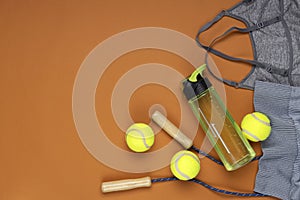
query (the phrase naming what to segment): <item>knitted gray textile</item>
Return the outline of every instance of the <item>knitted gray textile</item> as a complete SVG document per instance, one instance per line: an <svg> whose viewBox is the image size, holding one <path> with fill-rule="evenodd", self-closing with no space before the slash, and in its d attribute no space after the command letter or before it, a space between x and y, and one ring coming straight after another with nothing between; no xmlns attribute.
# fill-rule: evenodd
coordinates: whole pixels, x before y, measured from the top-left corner
<svg viewBox="0 0 300 200"><path fill-rule="evenodd" d="M256 81L255 85L254 96L254 102L255 110L266 114L270 118L272 129L270 137L265 141L261 143L262 147L263 155L259 162L259 170L256 179L255 187L254 191L260 193L272 196L286 200L300 200L300 87L295 87L273 83Z"/></svg>
<svg viewBox="0 0 300 200"><path fill-rule="evenodd" d="M223 11L214 19L202 27L199 31L196 39L199 44L210 52L225 59L240 62L245 62L252 65L252 69L246 77L240 82L231 81L220 77L215 77L218 79L229 85L242 88L253 89L256 80L271 82L296 86L300 86L300 0L244 0L228 10ZM201 43L199 37L201 33L207 30L225 16L227 16L241 21L245 23L247 28L232 27L219 37L217 38L219 39L226 36L231 32L236 31L243 33L249 33L253 48L254 60L250 60L234 57L212 48L212 46L206 46ZM215 40L211 45L216 42Z"/></svg>

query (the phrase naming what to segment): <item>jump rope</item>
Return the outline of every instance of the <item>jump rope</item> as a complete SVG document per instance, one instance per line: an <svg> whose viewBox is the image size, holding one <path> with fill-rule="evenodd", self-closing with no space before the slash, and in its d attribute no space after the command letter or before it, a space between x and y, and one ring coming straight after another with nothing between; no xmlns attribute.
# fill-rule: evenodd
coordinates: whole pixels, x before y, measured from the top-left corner
<svg viewBox="0 0 300 200"><path fill-rule="evenodd" d="M179 179L175 177L153 178L147 177L143 177L145 178L131 179L119 180L117 181L103 182L101 188L103 193L113 192L127 190L144 187L150 187L154 183L166 182L175 181L179 181ZM152 120L155 122L166 132L186 149L195 151L199 154L204 156L219 165L223 166L223 163L214 157L203 151L194 146L192 141L184 134L171 122L161 114L159 112L159 117L153 117L152 115ZM187 181L198 184L206 188L215 192L223 194L228 195L243 197L268 197L268 195L257 193L248 193L236 192L217 188L210 185L196 178ZM261 156L256 156L251 162L259 160Z"/></svg>
<svg viewBox="0 0 300 200"><path fill-rule="evenodd" d="M175 181L180 181L178 178L174 177L157 178L143 177L145 178L120 180L116 181L104 182L102 184L102 192L105 193L133 189L143 187L150 187L154 183L166 182ZM214 157L194 146L192 141L184 134L173 124L168 119L164 118L165 119L151 119L154 121L164 130L187 150L192 150L203 156L209 159L215 163L224 167L223 163ZM242 32L243 29L235 27L232 27L224 33L216 38L211 42L209 46L204 46L200 43L199 38L201 32L197 33L196 41L199 46L204 47L207 51L205 57L205 61L207 65L207 69L213 77L222 82L228 85L232 85L234 82L221 78L215 75L211 70L208 63L208 52L215 51L212 47L216 42L218 40L236 30ZM210 185L196 178L187 181L192 182L200 185L210 190L221 194L234 196L245 197L268 197L270 196L258 193L250 193L236 192L217 188ZM231 60L240 62L244 62L261 66L256 63L252 63L256 61L254 61L238 58L240 59L231 59ZM260 155L253 158L251 162L258 160L263 156Z"/></svg>
<svg viewBox="0 0 300 200"><path fill-rule="evenodd" d="M202 186L215 192L227 195L239 196L244 197L266 197L269 195L266 195L258 193L247 193L235 192L227 190L220 189L212 186L196 178L189 180L189 182L193 182L198 184ZM222 165L223 167L223 163L212 156L202 151L196 147L194 146L193 146L188 150L193 150L202 155L206 157L219 165ZM160 178L152 179L151 182L154 183L161 182L174 181L179 180L175 177L170 177L168 178ZM256 156L251 162L256 161L254 160L259 160L261 156Z"/></svg>

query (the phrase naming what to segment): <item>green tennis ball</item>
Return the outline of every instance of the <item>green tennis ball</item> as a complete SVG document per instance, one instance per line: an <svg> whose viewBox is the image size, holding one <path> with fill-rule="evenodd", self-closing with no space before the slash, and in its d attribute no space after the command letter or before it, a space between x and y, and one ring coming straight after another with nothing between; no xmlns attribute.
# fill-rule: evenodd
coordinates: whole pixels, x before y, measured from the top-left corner
<svg viewBox="0 0 300 200"><path fill-rule="evenodd" d="M198 157L193 153L187 150L182 150L177 153L172 157L170 167L172 172L174 176L181 180L185 180L183 181L189 180L195 178L198 174L200 170L200 161Z"/></svg>
<svg viewBox="0 0 300 200"><path fill-rule="evenodd" d="M146 124L142 123L135 123L128 128L126 132L126 142L128 146L132 151L137 152L144 152L150 149L153 144L154 144L155 136L153 131L151 127Z"/></svg>
<svg viewBox="0 0 300 200"><path fill-rule="evenodd" d="M255 113L247 114L243 119L241 125L242 131L245 137L249 140L255 142L262 141L266 140L269 136L271 132L270 120L265 114L258 112L253 112Z"/></svg>

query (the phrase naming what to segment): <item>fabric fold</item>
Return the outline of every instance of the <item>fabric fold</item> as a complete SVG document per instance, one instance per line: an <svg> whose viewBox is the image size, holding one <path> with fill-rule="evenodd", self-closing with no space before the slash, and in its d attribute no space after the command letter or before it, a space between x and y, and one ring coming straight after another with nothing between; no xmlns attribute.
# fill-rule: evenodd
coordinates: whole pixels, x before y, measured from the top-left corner
<svg viewBox="0 0 300 200"><path fill-rule="evenodd" d="M289 200L300 200L300 117L300 88L273 83L257 81L256 80L254 94L254 103L255 111L261 112L265 114L270 118L272 129L270 137L265 141L261 143L263 155L259 162L259 169L256 177L255 192L270 195L279 198Z"/></svg>

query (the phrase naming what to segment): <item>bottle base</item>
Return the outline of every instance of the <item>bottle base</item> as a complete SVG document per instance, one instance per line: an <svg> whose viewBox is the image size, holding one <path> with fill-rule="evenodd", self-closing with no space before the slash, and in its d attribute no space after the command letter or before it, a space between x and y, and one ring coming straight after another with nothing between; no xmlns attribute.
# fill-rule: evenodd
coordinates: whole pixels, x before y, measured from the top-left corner
<svg viewBox="0 0 300 200"><path fill-rule="evenodd" d="M254 151L253 153L251 153L245 156L239 160L232 164L226 163L224 163L224 165L227 171L233 171L238 169L244 166L253 160L253 159L256 155Z"/></svg>

